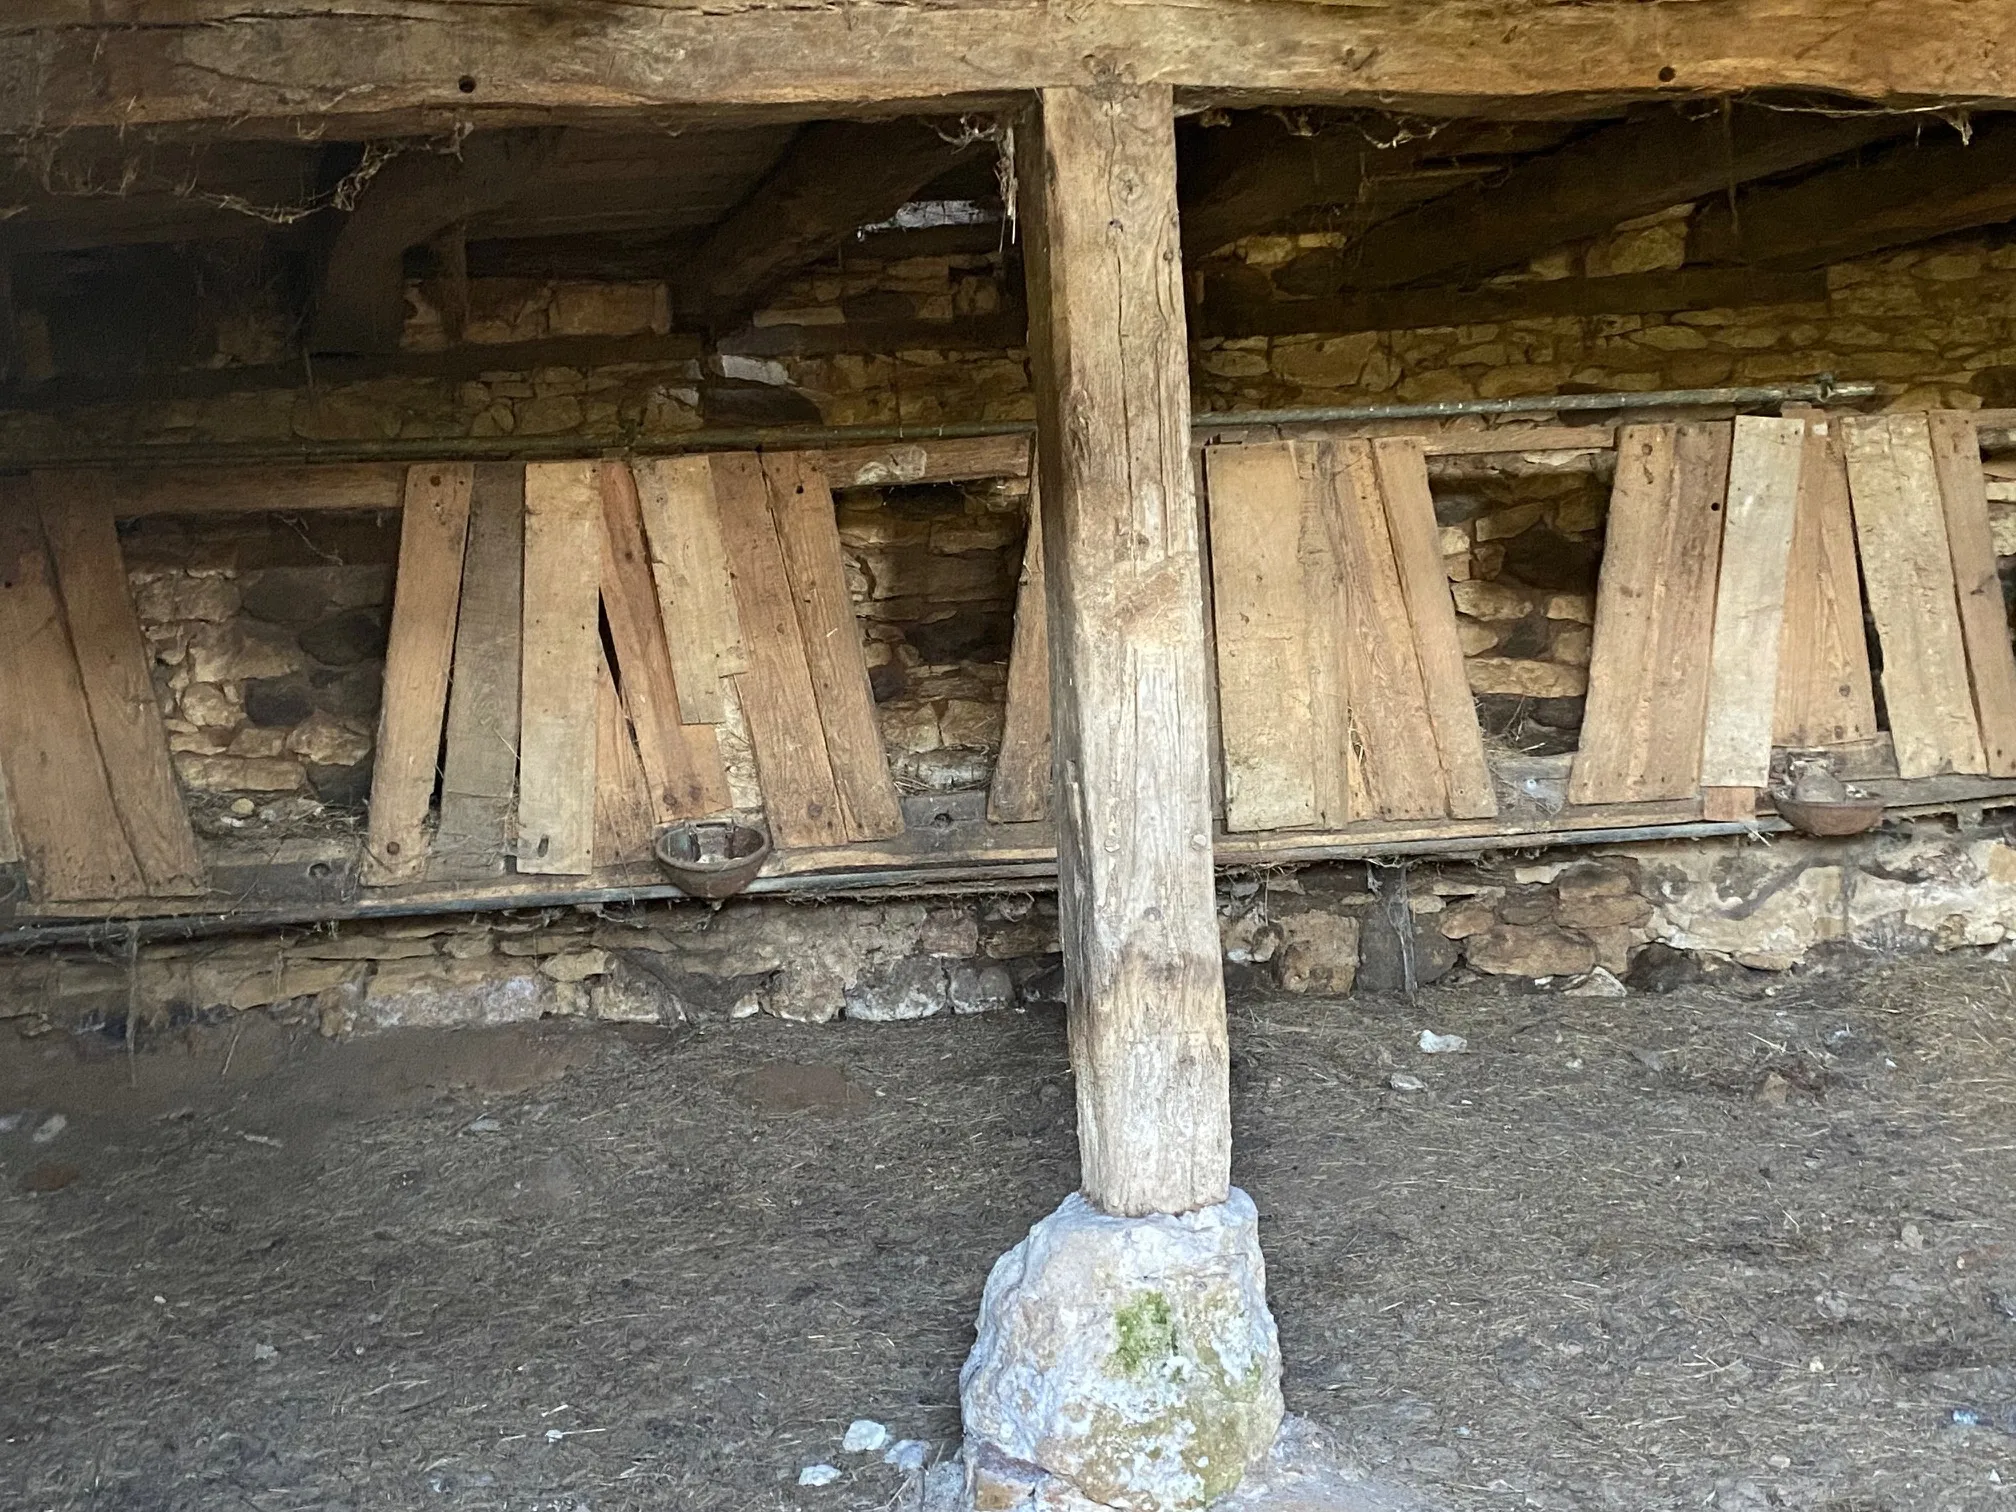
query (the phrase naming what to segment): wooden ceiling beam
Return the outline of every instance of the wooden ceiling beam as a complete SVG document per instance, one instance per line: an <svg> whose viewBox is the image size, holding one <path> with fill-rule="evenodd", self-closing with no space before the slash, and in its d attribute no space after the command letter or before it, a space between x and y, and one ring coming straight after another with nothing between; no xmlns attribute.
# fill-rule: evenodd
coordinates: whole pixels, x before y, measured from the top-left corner
<svg viewBox="0 0 2016 1512"><path fill-rule="evenodd" d="M1525 263L1539 253L1610 230L1621 221L1709 195L1754 179L1797 169L1909 129L1910 118L1875 112L1847 117L1794 113L1737 105L1725 111L1710 108L1688 117L1666 110L1600 128L1551 152L1526 160L1493 180L1454 191L1375 226L1345 252L1349 284L1360 289L1394 288L1419 283L1463 283Z"/></svg>
<svg viewBox="0 0 2016 1512"><path fill-rule="evenodd" d="M545 128L471 135L454 153L411 149L388 162L365 186L334 239L317 282L308 337L311 353L351 354L387 353L396 350L405 317L404 255L409 248L426 243L452 225L516 199L553 156L562 137L559 129Z"/></svg>
<svg viewBox="0 0 2016 1512"><path fill-rule="evenodd" d="M615 117L677 107L793 109L802 117L865 104L934 101L951 110L1045 85L1093 85L1114 76L1155 80L1214 102L1233 95L1281 102L1376 103L1427 113L1460 113L1485 101L1528 111L1665 95L1707 95L1777 87L1820 89L1893 104L2016 99L2016 0L1859 0L1846 17L1840 0L1716 0L1712 3L1564 5L1536 0L1433 0L1389 6L1248 3L1244 0L1161 0L1057 6L1014 0L1001 5L650 6L595 0L560 6L421 0L349 0L339 7L282 0L184 0L143 7L130 0L34 0L0 9L0 134L204 122L242 134L295 135L309 119L331 140L374 129L437 130L485 110Z"/></svg>
<svg viewBox="0 0 2016 1512"><path fill-rule="evenodd" d="M983 144L977 141L956 146L930 121L906 119L882 122L827 121L810 124L795 137L774 168L736 210L704 237L673 284L674 315L682 322L722 331L739 325L790 277L830 254L858 228L887 219L923 187Z"/></svg>
<svg viewBox="0 0 2016 1512"><path fill-rule="evenodd" d="M1690 230L1689 259L1776 268L1812 268L1943 235L2016 219L2016 119L1976 118L1971 142L1944 124L1929 125L1918 139L1896 145L1870 159L1834 167L1789 184L1755 185L1737 195L1733 209L1725 199L1703 206Z"/></svg>

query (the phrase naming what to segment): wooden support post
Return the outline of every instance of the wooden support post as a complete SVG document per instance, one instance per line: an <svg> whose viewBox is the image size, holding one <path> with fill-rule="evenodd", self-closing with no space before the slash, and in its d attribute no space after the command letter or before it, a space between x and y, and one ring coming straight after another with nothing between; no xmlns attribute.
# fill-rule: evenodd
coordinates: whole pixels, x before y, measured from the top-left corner
<svg viewBox="0 0 2016 1512"><path fill-rule="evenodd" d="M1022 137L1022 217L1028 229L1028 270L1057 772L1060 892L1085 1197L1110 1214L1180 1213L1227 1200L1230 1139L1226 1014L1213 900L1205 624L1189 428L1187 351L1177 214L1171 90L1165 85L1045 89Z"/></svg>

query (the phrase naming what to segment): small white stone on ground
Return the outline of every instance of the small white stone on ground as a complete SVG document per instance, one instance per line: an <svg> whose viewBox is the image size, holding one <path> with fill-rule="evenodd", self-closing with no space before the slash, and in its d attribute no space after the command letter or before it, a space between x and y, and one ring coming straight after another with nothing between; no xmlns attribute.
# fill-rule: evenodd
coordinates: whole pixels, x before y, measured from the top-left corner
<svg viewBox="0 0 2016 1512"><path fill-rule="evenodd" d="M804 1467L799 1475L797 1484L802 1487L823 1487L833 1484L841 1478L843 1472L833 1465L821 1463Z"/></svg>
<svg viewBox="0 0 2016 1512"><path fill-rule="evenodd" d="M886 1426L874 1420L859 1419L852 1421L845 1433L841 1446L844 1452L855 1453L872 1452L884 1448L890 1441L890 1434Z"/></svg>
<svg viewBox="0 0 2016 1512"><path fill-rule="evenodd" d="M1468 1049L1467 1038L1458 1034L1441 1034L1424 1028L1419 1037L1418 1046L1423 1053L1433 1054L1444 1053L1462 1053Z"/></svg>
<svg viewBox="0 0 2016 1512"><path fill-rule="evenodd" d="M1606 968L1599 966L1594 968L1565 990L1563 995L1571 996L1610 999L1622 999L1628 995L1624 983Z"/></svg>
<svg viewBox="0 0 2016 1512"><path fill-rule="evenodd" d="M466 1128L466 1132L475 1133L489 1133L502 1131L502 1122L493 1116L483 1116L472 1121Z"/></svg>
<svg viewBox="0 0 2016 1512"><path fill-rule="evenodd" d="M888 1449L883 1458L884 1463L906 1472L914 1472L923 1470L929 1458L930 1444L922 1440L907 1439L898 1441Z"/></svg>
<svg viewBox="0 0 2016 1512"><path fill-rule="evenodd" d="M68 1125L67 1117L60 1113L53 1113L32 1132L31 1139L35 1145L45 1145L52 1142L66 1130Z"/></svg>
<svg viewBox="0 0 2016 1512"><path fill-rule="evenodd" d="M1425 1090L1425 1083L1419 1078L1404 1072L1394 1072L1389 1078L1389 1086L1394 1090L1404 1092L1419 1092Z"/></svg>

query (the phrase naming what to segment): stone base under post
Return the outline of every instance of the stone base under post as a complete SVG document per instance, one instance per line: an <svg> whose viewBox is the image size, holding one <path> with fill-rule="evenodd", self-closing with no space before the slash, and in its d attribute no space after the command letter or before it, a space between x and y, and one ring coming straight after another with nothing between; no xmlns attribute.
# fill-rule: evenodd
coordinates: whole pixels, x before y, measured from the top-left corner
<svg viewBox="0 0 2016 1512"><path fill-rule="evenodd" d="M1108 1507L1147 1512L1199 1508L1233 1489L1273 1448L1283 1415L1279 1345L1267 1303L1254 1204L1235 1188L1226 1202L1179 1216L1113 1217L1074 1195L993 1266L983 1297L976 1344L960 1377L970 1489L975 1512L1087 1512Z"/></svg>

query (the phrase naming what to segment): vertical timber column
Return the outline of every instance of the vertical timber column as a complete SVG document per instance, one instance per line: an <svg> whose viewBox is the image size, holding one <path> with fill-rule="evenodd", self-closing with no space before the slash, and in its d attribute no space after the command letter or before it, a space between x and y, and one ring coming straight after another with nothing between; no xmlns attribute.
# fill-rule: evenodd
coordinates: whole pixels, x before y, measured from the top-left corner
<svg viewBox="0 0 2016 1512"><path fill-rule="evenodd" d="M1178 227L1171 90L1162 85L1047 89L1021 131L1019 181L1025 235L1055 730L1060 894L1085 1198L1107 1214L1184 1213L1227 1201L1230 1139L1226 1014L1213 893L1205 630L1197 513L1191 460L1187 338Z"/></svg>

